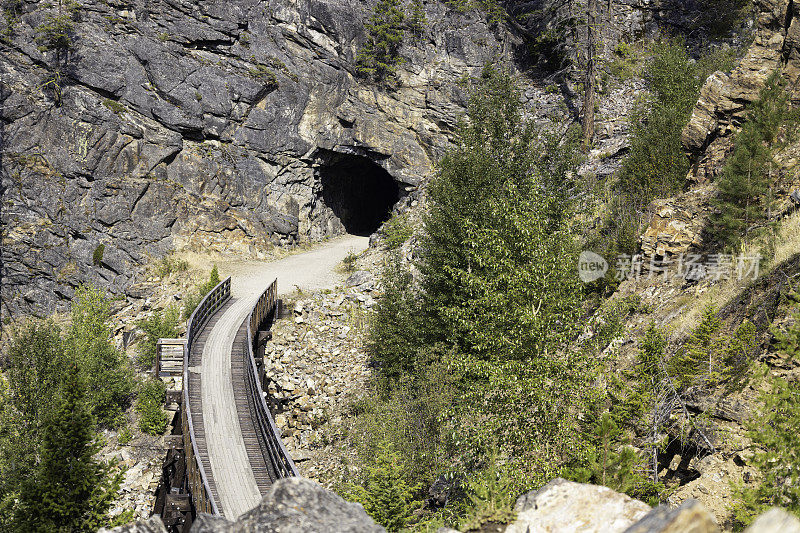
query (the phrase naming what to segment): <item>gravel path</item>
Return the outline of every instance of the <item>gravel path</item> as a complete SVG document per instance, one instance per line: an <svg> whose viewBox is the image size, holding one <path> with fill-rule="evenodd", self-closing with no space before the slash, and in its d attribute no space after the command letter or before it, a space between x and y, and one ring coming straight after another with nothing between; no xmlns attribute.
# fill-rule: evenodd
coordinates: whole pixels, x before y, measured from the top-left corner
<svg viewBox="0 0 800 533"><path fill-rule="evenodd" d="M277 277L279 294L286 294L295 290L312 291L334 287L344 277L335 270L349 252L359 253L368 247L368 238L348 235L325 243L310 251L295 254L273 262L250 261L220 264L219 269L222 276L232 275L232 303L215 325L204 348L201 367L201 391L206 437L208 445L208 462L212 470L223 512L227 518L234 519L256 506L261 499L247 456L236 409L231 374L231 349L236 333L260 294Z"/></svg>

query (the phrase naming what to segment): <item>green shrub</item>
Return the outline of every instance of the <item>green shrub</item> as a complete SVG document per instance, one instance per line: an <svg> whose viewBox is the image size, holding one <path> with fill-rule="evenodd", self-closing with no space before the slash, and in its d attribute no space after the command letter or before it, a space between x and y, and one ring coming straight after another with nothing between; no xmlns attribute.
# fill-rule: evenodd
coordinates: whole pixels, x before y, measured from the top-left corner
<svg viewBox="0 0 800 533"><path fill-rule="evenodd" d="M98 266L101 264L103 257L105 248L105 244L99 244L95 249L93 253L92 260L93 266Z"/></svg>
<svg viewBox="0 0 800 533"><path fill-rule="evenodd" d="M484 524L492 522L502 524L510 523L516 517L512 509L516 498L511 485L496 464L497 458L494 453L488 453L488 466L470 477L466 484L467 497L469 500L468 515L462 522L459 528L467 531L480 530Z"/></svg>
<svg viewBox="0 0 800 533"><path fill-rule="evenodd" d="M638 100L630 117L631 127L630 150L619 171L616 187L617 193L611 203L607 219L593 247L604 251L608 258L620 253L634 253L638 248L641 225L647 221L645 207L655 198L664 198L672 196L684 188L689 167L689 161L684 152L681 142L682 131L690 116L703 82L710 73L718 69L726 69L732 65L733 52L711 53L695 63L690 60L685 42L680 37L653 43L650 47L651 57L645 65L644 76L652 94ZM621 52L627 54L627 48Z"/></svg>
<svg viewBox="0 0 800 533"><path fill-rule="evenodd" d="M796 381L790 382L781 378L772 378L769 383L769 387L760 397L762 407L749 419L747 424L749 437L753 440L755 454L751 461L760 474L760 478L754 486L736 486L738 497L732 508L738 526L746 526L757 516L771 507L778 506L800 517L800 431L800 384Z"/></svg>
<svg viewBox="0 0 800 533"><path fill-rule="evenodd" d="M102 101L103 105L113 112L118 115L122 115L128 111L127 107L117 101L106 98Z"/></svg>
<svg viewBox="0 0 800 533"><path fill-rule="evenodd" d="M643 474L645 460L625 440L623 432L617 424L612 414L607 412L600 417L592 431L591 437L595 440L596 445L582 462L581 466L567 468L562 474L565 478L579 482L599 484L629 495L634 498L645 501L652 506L659 505L666 487L661 483L654 482Z"/></svg>
<svg viewBox="0 0 800 533"><path fill-rule="evenodd" d="M262 64L258 64L247 72L255 79L270 87L278 87L277 75L266 65Z"/></svg>
<svg viewBox="0 0 800 533"><path fill-rule="evenodd" d="M166 387L162 381L158 379L152 379L141 383L135 408L140 417L139 420L139 426L140 430L150 435L157 436L163 434L166 429L168 423L168 419L167 415L162 408L164 402Z"/></svg>
<svg viewBox="0 0 800 533"><path fill-rule="evenodd" d="M355 269L356 263L358 259L358 255L351 251L350 250L343 260L343 267L345 272L352 273Z"/></svg>
<svg viewBox="0 0 800 533"><path fill-rule="evenodd" d="M125 426L119 433L118 442L122 445L126 445L130 443L133 437L129 427Z"/></svg>
<svg viewBox="0 0 800 533"><path fill-rule="evenodd" d="M607 68L610 74L614 76L621 81L625 81L639 74L640 65L640 61L637 53L631 45L625 42L621 42L616 45L611 61L607 63Z"/></svg>
<svg viewBox="0 0 800 533"><path fill-rule="evenodd" d="M399 0L379 0L365 26L368 36L366 41L357 54L357 70L360 75L378 82L382 82L394 77L397 66L402 60L398 53L404 39L404 22L405 16Z"/></svg>
<svg viewBox="0 0 800 533"><path fill-rule="evenodd" d="M410 238L413 233L413 230L409 222L408 213L402 214L395 214L383 225L381 232L383 235L388 249L393 250L398 248Z"/></svg>
<svg viewBox="0 0 800 533"><path fill-rule="evenodd" d="M173 273L184 272L188 270L189 266L188 261L182 259L178 259L168 254L157 261L154 267L154 273L161 278L166 277Z"/></svg>
<svg viewBox="0 0 800 533"><path fill-rule="evenodd" d="M382 277L383 295L379 298L370 322L367 344L367 350L372 360L379 366L382 376L387 379L394 380L413 369L416 356L415 350L421 343L419 337L419 302L412 286L412 275L403 267L399 257L392 255L383 271Z"/></svg>
<svg viewBox="0 0 800 533"><path fill-rule="evenodd" d="M362 504L366 512L378 523L384 526L388 531L393 532L399 531L406 526L414 511L421 506L421 502L415 501L414 496L420 489L421 485L413 485L409 483L398 453L394 451L390 442L384 440L380 445L373 464L367 466L365 479L363 485L353 485L349 494L349 498Z"/></svg>
<svg viewBox="0 0 800 533"><path fill-rule="evenodd" d="M137 320L137 326L143 330L145 337L138 343L137 348L138 355L137 360L138 364L143 368L152 369L155 363L155 359L157 354L157 341L161 338L174 338L178 336L178 328L180 320L180 314L178 308L174 306L169 306L161 313L156 313L145 319Z"/></svg>

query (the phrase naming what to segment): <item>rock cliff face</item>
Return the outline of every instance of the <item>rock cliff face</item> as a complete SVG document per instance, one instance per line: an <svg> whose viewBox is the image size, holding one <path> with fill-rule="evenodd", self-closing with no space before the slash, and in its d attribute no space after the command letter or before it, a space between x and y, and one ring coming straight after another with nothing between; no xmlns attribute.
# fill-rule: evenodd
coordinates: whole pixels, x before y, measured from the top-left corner
<svg viewBox="0 0 800 533"><path fill-rule="evenodd" d="M790 0L757 0L758 15L756 21L755 38L746 55L730 75L718 71L710 76L704 85L690 121L683 131L682 142L694 165L690 178L701 182L713 177L730 147L730 135L743 120L746 106L756 100L767 79L778 68L793 90L793 98L795 102L800 100L797 84L800 73L800 6Z"/></svg>
<svg viewBox="0 0 800 533"><path fill-rule="evenodd" d="M374 4L357 0L290 1L82 0L74 14L70 50L40 51L37 29L59 10L47 2L20 1L6 12L0 54L0 122L3 199L3 311L53 312L80 282L91 281L122 293L148 258L181 247L258 255L274 244L317 239L346 231L367 232L421 183L448 143L464 104L463 78L492 60L509 63L521 41L502 25L490 24L481 12L460 13L437 1L426 4L427 25L419 38L407 37L400 54L407 59L398 72L399 87L388 91L357 80L354 55L366 37L363 25ZM382 201L365 221L362 207Z"/></svg>

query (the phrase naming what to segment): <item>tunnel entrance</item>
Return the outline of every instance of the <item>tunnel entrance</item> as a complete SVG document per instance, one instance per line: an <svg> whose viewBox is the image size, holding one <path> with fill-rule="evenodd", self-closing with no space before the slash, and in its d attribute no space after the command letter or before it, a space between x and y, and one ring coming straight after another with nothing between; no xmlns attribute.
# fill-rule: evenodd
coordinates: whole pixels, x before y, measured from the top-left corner
<svg viewBox="0 0 800 533"><path fill-rule="evenodd" d="M383 222L389 219L393 207L400 198L400 189L392 176L383 168L367 157L351 154L331 153L330 158L319 167L318 174L321 200L341 223L347 233L363 236L368 236L375 232Z"/></svg>

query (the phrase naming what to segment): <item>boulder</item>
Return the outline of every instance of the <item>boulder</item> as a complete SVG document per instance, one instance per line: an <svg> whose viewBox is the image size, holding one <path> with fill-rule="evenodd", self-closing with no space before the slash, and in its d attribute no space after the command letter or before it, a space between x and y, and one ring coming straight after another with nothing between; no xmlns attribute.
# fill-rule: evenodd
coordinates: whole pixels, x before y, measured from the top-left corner
<svg viewBox="0 0 800 533"><path fill-rule="evenodd" d="M625 530L625 533L718 533L720 529L713 517L697 500L687 500L678 507L674 509L664 506L656 507L640 520Z"/></svg>
<svg viewBox="0 0 800 533"><path fill-rule="evenodd" d="M772 508L757 518L745 531L745 533L800 533L800 520L796 517L779 508Z"/></svg>
<svg viewBox="0 0 800 533"><path fill-rule="evenodd" d="M191 529L192 533L242 533L249 532L270 533L328 533L333 531L352 533L376 533L386 531L368 516L360 504L348 502L339 496L325 489L317 483L303 478L284 478L275 483L258 506L240 517L235 523L221 518L204 516L196 522Z"/></svg>
<svg viewBox="0 0 800 533"><path fill-rule="evenodd" d="M518 514L517 520L506 529L506 533L544 533L568 531L607 533L622 532L650 512L650 506L623 494L615 492L607 487L571 482L558 478L536 491L532 491L520 497L515 504L515 510Z"/></svg>
<svg viewBox="0 0 800 533"><path fill-rule="evenodd" d="M154 516L146 520L142 520L134 523L128 524L111 529L101 528L98 533L168 533L160 517Z"/></svg>

